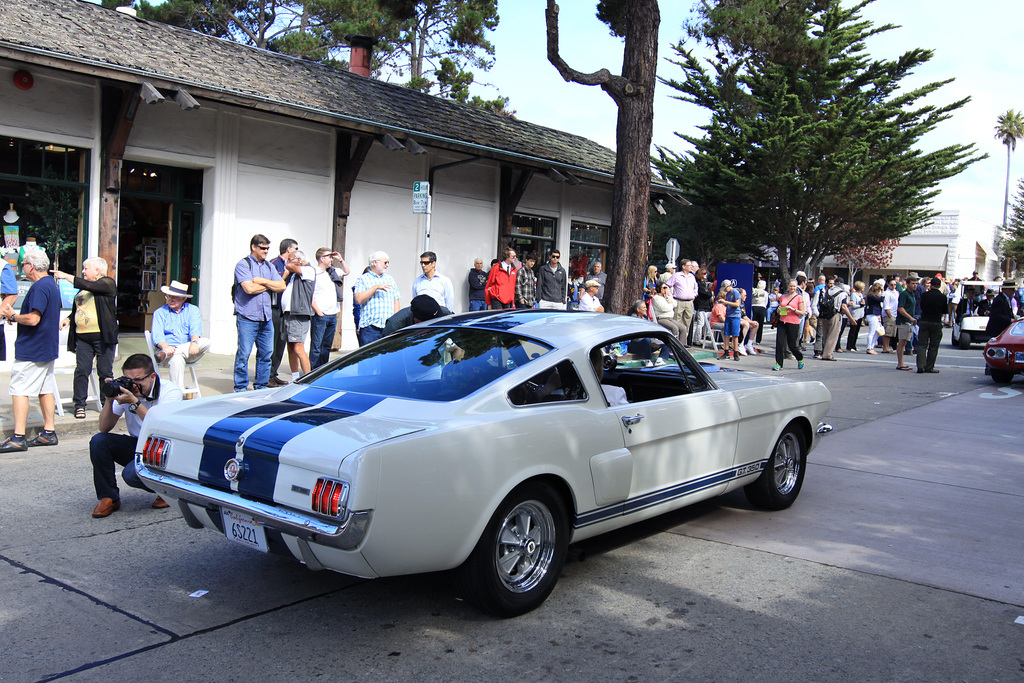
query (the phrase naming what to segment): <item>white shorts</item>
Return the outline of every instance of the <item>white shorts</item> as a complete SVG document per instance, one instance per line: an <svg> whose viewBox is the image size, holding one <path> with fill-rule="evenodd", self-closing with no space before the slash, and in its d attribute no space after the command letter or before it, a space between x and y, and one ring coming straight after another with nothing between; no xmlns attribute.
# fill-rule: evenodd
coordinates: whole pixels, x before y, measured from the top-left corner
<svg viewBox="0 0 1024 683"><path fill-rule="evenodd" d="M12 365L9 391L11 396L35 396L53 393L54 369L55 361L41 362L21 361L15 360Z"/></svg>

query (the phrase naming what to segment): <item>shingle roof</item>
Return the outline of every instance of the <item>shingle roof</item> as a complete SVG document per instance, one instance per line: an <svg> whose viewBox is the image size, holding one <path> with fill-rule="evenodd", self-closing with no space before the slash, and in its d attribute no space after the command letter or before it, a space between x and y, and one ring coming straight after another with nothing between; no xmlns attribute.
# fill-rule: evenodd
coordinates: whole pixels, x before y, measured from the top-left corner
<svg viewBox="0 0 1024 683"><path fill-rule="evenodd" d="M388 129L407 133L447 148L474 148L488 157L524 157L529 166L550 162L607 176L613 175L616 153L586 138L493 113L319 64L235 43L164 24L142 20L80 0L3 0L0 15L0 55L25 60L25 52L33 53L32 60L67 69L136 83L143 80L186 86L193 95L323 121L362 131Z"/></svg>

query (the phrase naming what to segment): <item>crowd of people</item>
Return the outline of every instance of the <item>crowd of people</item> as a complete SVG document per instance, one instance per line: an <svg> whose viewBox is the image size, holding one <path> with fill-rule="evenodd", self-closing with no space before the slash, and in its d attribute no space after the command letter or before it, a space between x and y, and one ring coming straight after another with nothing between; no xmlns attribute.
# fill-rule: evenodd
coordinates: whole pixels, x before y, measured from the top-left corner
<svg viewBox="0 0 1024 683"><path fill-rule="evenodd" d="M131 486L145 488L133 471L134 441L150 406L183 399L184 369L207 353L211 346L187 285L176 281L160 288L166 302L152 315L153 354L133 354L122 364L120 378L113 380L113 358L118 339L115 284L102 257L85 259L81 277L51 268L47 256L39 250L23 257L22 274L31 283L19 312L13 309L19 292L11 266L0 264L0 316L18 329L10 381L15 433L0 444L0 453L58 444L53 390L60 329L68 327L68 349L76 355L73 395L75 418L85 418L89 376L95 367L105 399L90 450L98 502L92 516L106 517L120 508L114 465L124 466L123 479ZM813 359L835 362L837 353L857 352L861 329L867 326L866 354L895 354L897 370L911 370L906 354L915 352L917 373L934 373L943 328L969 314L988 315L991 337L1003 330L1021 311L1020 294L1013 281L1002 282L999 290L971 284L977 277L949 282L940 275L920 281L916 273L848 286L841 278L821 274L813 284L802 272L785 284L777 280L770 289L759 274L749 292L732 279L718 281L695 261L668 262L662 274L651 264L629 314L650 319L670 331L684 347L703 345L719 330L724 340L720 360L758 353L766 325L777 328L774 371L781 371L789 358L804 368L806 345L813 344ZM312 263L293 238L280 241L277 257L269 259L270 239L259 233L250 240L250 253L235 264L232 297L238 335L233 374L235 392L283 386L329 361L331 351L339 347L338 322L350 269L340 254L327 246L316 249ZM485 271L483 259L475 259L466 279L470 311L539 308L602 312L607 275L596 260L584 276L571 279L556 248L541 265L533 252L519 259L515 249L507 246ZM420 254L421 273L413 280L410 304L402 309L398 283L387 272L391 263L386 251L375 251L352 286L354 319L360 347L413 324L456 312L453 280L437 271L437 255L430 250ZM26 436L29 399L38 396L44 423L33 438ZM66 280L76 291L69 315L63 317L59 280ZM111 434L121 415L126 417L128 435ZM169 380L162 382L152 359L169 369ZM287 351L290 377L278 374ZM255 347L255 372L250 378L249 359ZM0 325L0 360L6 352ZM157 496L152 507L168 506Z"/></svg>

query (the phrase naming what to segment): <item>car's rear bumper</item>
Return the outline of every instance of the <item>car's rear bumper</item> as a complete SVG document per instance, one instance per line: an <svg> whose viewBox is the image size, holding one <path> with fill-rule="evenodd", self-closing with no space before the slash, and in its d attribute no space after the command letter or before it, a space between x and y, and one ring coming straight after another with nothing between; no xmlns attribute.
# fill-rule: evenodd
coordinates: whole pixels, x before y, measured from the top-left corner
<svg viewBox="0 0 1024 683"><path fill-rule="evenodd" d="M365 536L370 520L370 511L349 512L343 520L330 521L257 501L242 498L236 494L211 488L196 482L177 477L148 468L137 458L136 467L138 475L147 486L159 495L177 500L180 511L188 524L194 528L202 528L207 526L196 517L187 503L211 509L227 508L250 516L259 523L299 540L301 546L305 543L313 543L343 550L354 550Z"/></svg>

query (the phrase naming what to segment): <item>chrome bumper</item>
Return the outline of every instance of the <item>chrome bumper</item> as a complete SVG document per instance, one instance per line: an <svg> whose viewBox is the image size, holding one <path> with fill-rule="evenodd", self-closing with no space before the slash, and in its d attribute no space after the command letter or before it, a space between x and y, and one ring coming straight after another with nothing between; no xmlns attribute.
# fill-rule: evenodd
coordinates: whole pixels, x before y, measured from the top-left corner
<svg viewBox="0 0 1024 683"><path fill-rule="evenodd" d="M180 511L188 524L194 528L205 528L204 524L197 519L186 503L190 503L210 509L228 508L246 514L267 527L308 542L350 551L357 547L365 535L370 519L370 512L349 512L344 520L334 523L256 501L241 498L232 493L210 488L196 482L178 478L148 468L137 458L135 464L138 475L157 495L178 499Z"/></svg>

